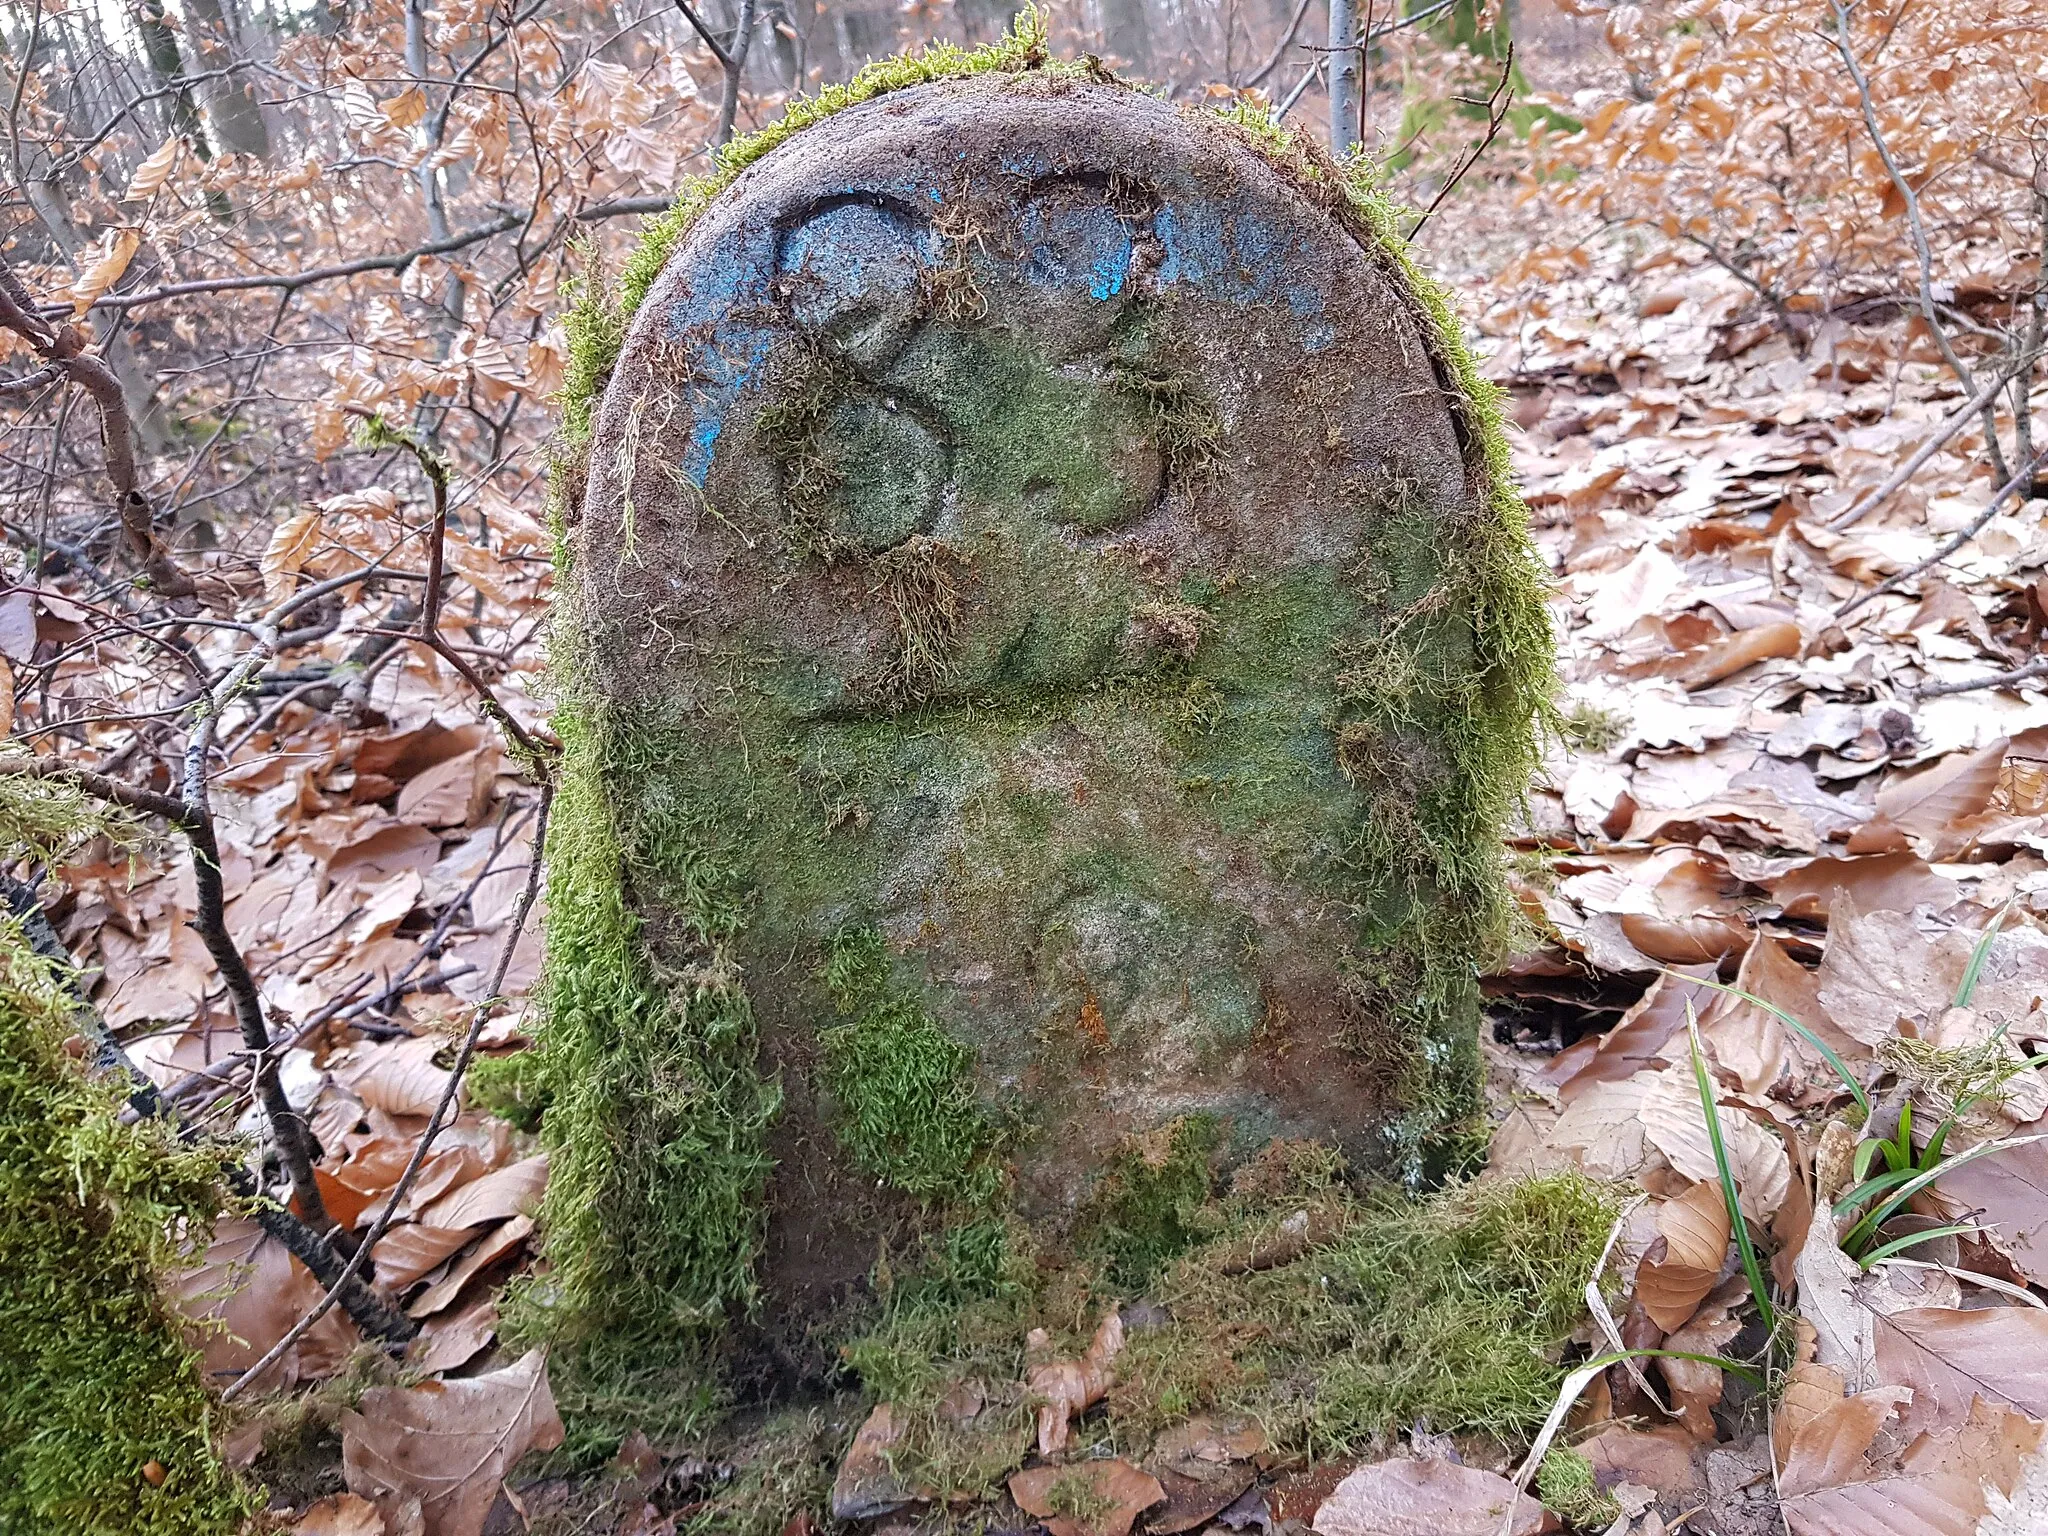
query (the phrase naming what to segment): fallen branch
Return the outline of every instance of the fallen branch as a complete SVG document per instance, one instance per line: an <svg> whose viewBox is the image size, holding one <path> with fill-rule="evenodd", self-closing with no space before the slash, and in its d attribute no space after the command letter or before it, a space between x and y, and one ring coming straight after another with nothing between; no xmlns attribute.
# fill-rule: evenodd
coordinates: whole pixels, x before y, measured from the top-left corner
<svg viewBox="0 0 2048 1536"><path fill-rule="evenodd" d="M2016 375L2018 370L2008 370L1945 417L1931 436L1884 482L1840 516L1827 524L1831 530L1840 530L1852 526L1881 505L1906 484L1919 469L1938 452Z"/></svg>

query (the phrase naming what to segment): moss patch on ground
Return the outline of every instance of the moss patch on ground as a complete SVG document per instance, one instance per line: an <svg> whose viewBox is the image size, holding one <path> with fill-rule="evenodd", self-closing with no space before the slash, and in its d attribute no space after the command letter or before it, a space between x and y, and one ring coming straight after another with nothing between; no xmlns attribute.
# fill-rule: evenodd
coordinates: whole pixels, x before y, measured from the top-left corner
<svg viewBox="0 0 2048 1536"><path fill-rule="evenodd" d="M0 914L0 1529L203 1536L234 1531L260 1503L259 1494L221 1466L209 1440L219 1415L193 1354L158 1296L157 1278L175 1268L190 1245L202 1245L223 1199L220 1153L181 1146L160 1122L122 1126L118 1089L86 1078L63 1045L74 1029L71 1002L53 965L34 953L15 919Z"/></svg>
<svg viewBox="0 0 2048 1536"><path fill-rule="evenodd" d="M1137 1289L1112 1278L1121 1261L1084 1245L1067 1254L1041 1250L1018 1224L987 1223L926 1241L885 1274L870 1322L841 1352L871 1398L891 1402L905 1434L895 1462L900 1474L931 1487L977 1492L1014 1464L1029 1436L1031 1404L1020 1388L1027 1331L1047 1328L1055 1357L1078 1357L1107 1307L1126 1305L1128 1337L1104 1411L1086 1422L1087 1440L1141 1455L1154 1434L1197 1413L1250 1417L1282 1452L1336 1458L1419 1421L1435 1431L1525 1435L1544 1419L1564 1372L1568 1338L1583 1317L1583 1292L1617 1212L1611 1195L1576 1175L1462 1185L1420 1200L1388 1188L1356 1189L1327 1147L1278 1141L1240 1170L1227 1191L1175 1209L1198 1239Z"/></svg>

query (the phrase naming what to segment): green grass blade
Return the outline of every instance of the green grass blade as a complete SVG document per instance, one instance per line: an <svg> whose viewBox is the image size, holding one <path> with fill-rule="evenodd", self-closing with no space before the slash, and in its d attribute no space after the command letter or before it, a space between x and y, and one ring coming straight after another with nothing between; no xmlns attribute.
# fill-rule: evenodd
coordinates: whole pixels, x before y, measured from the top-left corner
<svg viewBox="0 0 2048 1536"><path fill-rule="evenodd" d="M1776 1334L1777 1321L1746 1221L1740 1210L1738 1194L1719 1122L1717 1102L1704 1059L1691 1000L1686 1001L1687 1027L1693 1070L1726 1205L1751 1292L1767 1334Z"/></svg>
<svg viewBox="0 0 2048 1536"><path fill-rule="evenodd" d="M1951 1235L1974 1234L1981 1230L1973 1223L1958 1223L1911 1234L1888 1242L1859 1260L1860 1268L1866 1273L1877 1263L1906 1249L1939 1237Z"/></svg>
<svg viewBox="0 0 2048 1536"><path fill-rule="evenodd" d="M1741 989L1711 980L1689 976L1666 967L1665 973L1680 981L1696 984L1729 994L1764 1010L1812 1046L1824 1059L1862 1110L1867 1121L1871 1111L1871 1106L1866 1092L1837 1053L1805 1025L1783 1009Z"/></svg>
<svg viewBox="0 0 2048 1536"><path fill-rule="evenodd" d="M1716 1366L1743 1379L1761 1390L1767 1386L1764 1375L1753 1368L1725 1357L1656 1348L1640 1348L1608 1353L1585 1362L1579 1369L1601 1368L1634 1358L1677 1358Z"/></svg>
<svg viewBox="0 0 2048 1536"><path fill-rule="evenodd" d="M1948 1134L1956 1122L1957 1114L1952 1114L1943 1120L1931 1138L1922 1156L1922 1167L1931 1166L1940 1161Z"/></svg>
<svg viewBox="0 0 2048 1536"><path fill-rule="evenodd" d="M1865 1180L1835 1202L1834 1211L1837 1216L1843 1216L1872 1199L1917 1176L1922 1170L1909 1167L1901 1169L1893 1169Z"/></svg>
<svg viewBox="0 0 2048 1536"><path fill-rule="evenodd" d="M1852 1180L1859 1184L1870 1177L1870 1167L1880 1153L1889 1153L1888 1143L1880 1137L1864 1140L1856 1149L1852 1169Z"/></svg>
<svg viewBox="0 0 2048 1536"><path fill-rule="evenodd" d="M2017 898L2008 900L1987 925L1973 949L1972 955L1954 998L1954 1007L1968 1007L1978 985L1992 945L2011 911Z"/></svg>
<svg viewBox="0 0 2048 1536"><path fill-rule="evenodd" d="M2041 1140L2040 1135L1985 1142L1958 1154L1936 1167L1926 1169L1902 1183L1886 1202L1875 1207L1855 1224L1842 1239L1843 1248L1853 1254L1886 1221L1904 1207L1912 1197L1947 1173L1992 1152Z"/></svg>

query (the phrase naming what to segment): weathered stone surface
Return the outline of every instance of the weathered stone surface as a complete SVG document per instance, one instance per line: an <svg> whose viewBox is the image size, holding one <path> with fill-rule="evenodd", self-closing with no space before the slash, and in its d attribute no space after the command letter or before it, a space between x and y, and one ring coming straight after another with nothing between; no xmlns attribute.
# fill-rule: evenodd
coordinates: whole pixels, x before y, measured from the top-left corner
<svg viewBox="0 0 2048 1536"><path fill-rule="evenodd" d="M1411 1168L1431 1132L1472 1103L1473 947L1493 915L1491 819L1528 736L1527 669L1502 671L1501 637L1528 618L1525 558L1437 327L1344 199L1328 165L1278 154L1242 128L1110 85L1024 74L927 85L846 109L749 168L691 227L640 308L596 419L572 565L584 689L614 742L604 781L624 840L628 902L675 988L743 986L784 1103L772 1133L766 1283L784 1299L814 1299L874 1262L876 1222L915 1200L962 1209L1010 1198L1027 1218L1061 1230L1136 1136L1203 1115L1227 1151L1285 1135L1329 1139L1367 1165Z"/></svg>

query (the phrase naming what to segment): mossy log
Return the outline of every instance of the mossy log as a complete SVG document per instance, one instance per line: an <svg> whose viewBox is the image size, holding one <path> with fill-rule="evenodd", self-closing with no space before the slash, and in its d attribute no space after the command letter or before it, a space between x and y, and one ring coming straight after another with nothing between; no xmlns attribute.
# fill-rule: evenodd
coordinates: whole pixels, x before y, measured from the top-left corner
<svg viewBox="0 0 2048 1536"><path fill-rule="evenodd" d="M568 413L557 669L566 773L552 839L542 1050L529 1074L555 1154L543 1219L550 1273L527 1293L529 1323L600 1366L677 1359L743 1317L787 1364L905 1234L1017 1219L1053 1247L1111 1227L1152 1245L1172 1238L1117 1204L1191 1145L1228 1162L1280 1136L1331 1143L1357 1167L1421 1183L1470 1155L1478 1103L1476 962L1504 931L1498 825L1526 778L1550 680L1550 637L1489 389L1477 380L1438 292L1414 271L1369 183L1251 112L1180 109L1081 66L1051 66L1026 32L991 51L890 61L729 155L629 268L624 296L584 295Z"/></svg>

